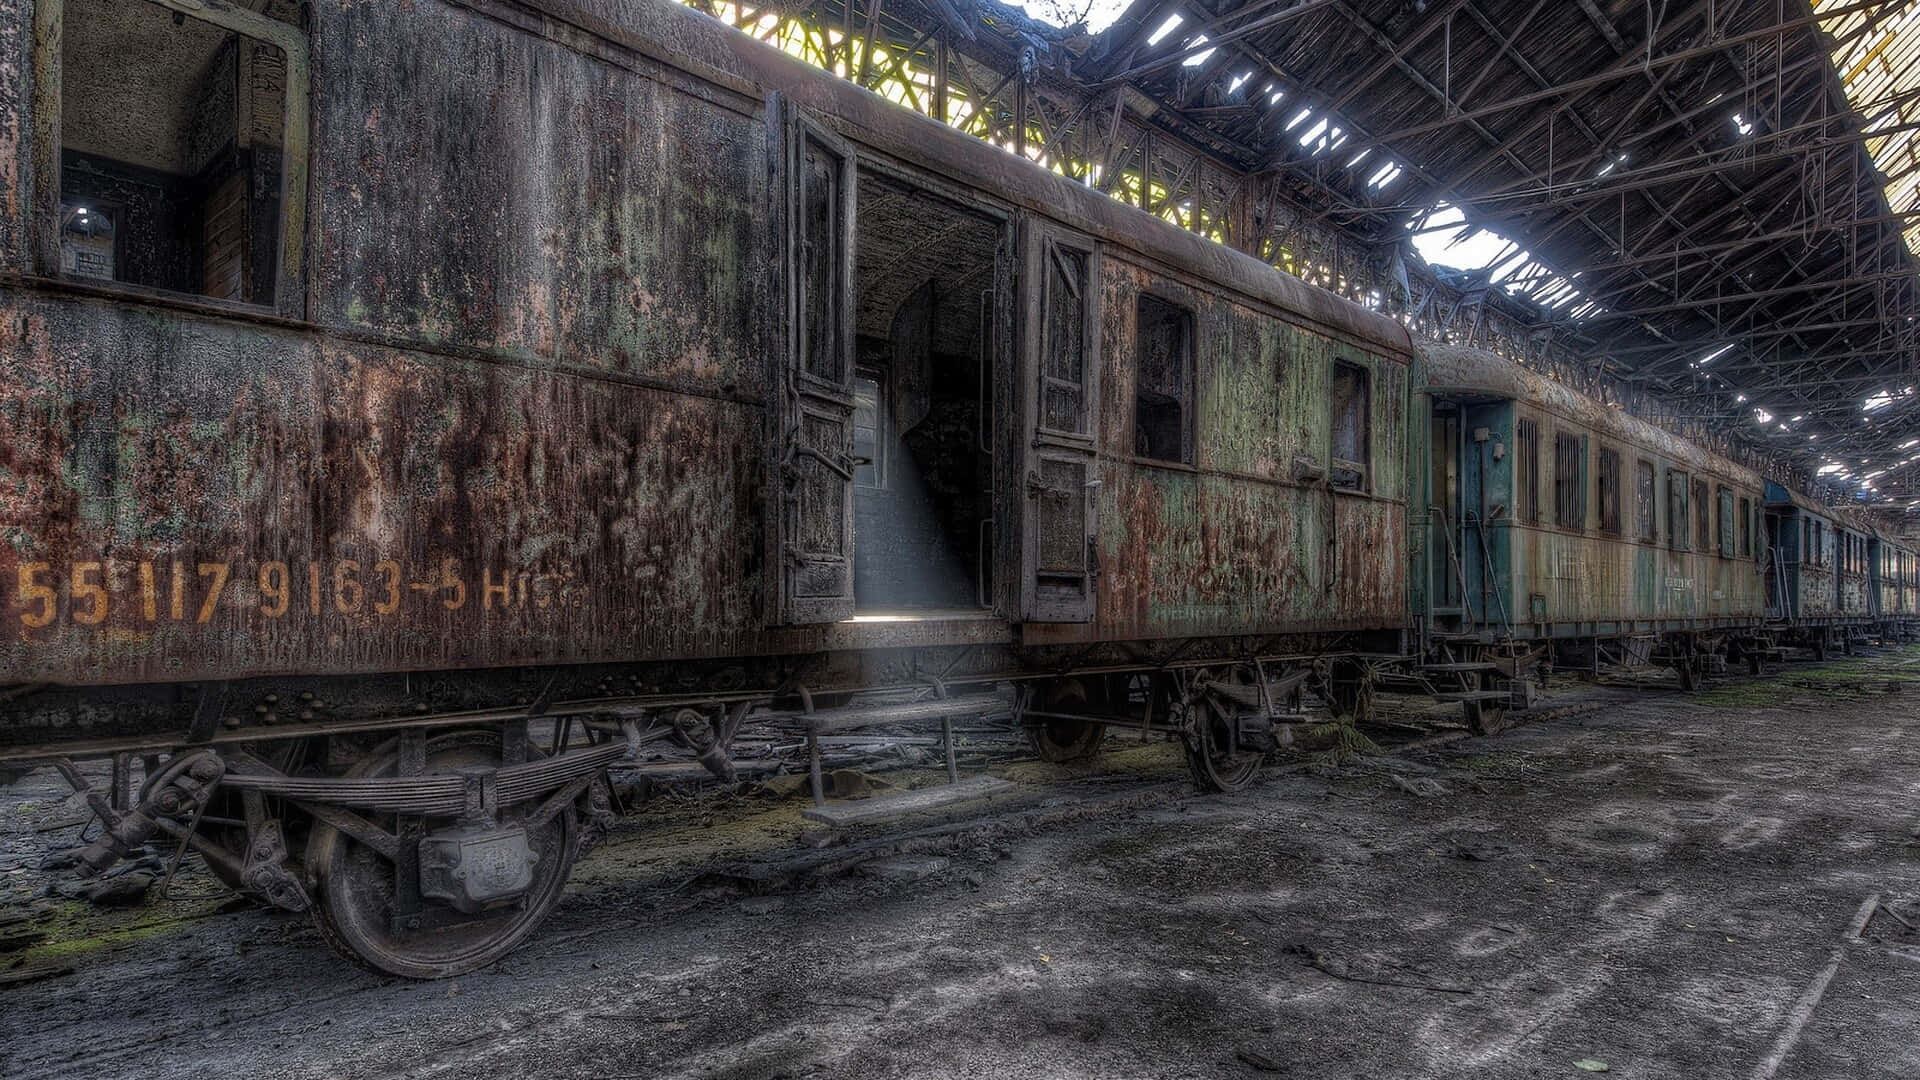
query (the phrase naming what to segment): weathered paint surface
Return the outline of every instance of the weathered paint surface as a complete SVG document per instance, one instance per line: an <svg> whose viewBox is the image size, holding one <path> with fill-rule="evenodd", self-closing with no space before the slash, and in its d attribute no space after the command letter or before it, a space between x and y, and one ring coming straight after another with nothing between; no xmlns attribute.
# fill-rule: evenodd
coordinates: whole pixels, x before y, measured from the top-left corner
<svg viewBox="0 0 1920 1080"><path fill-rule="evenodd" d="M1352 628L1398 628L1405 617L1406 593L1404 439L1406 378L1405 362L1282 318L1278 313L1110 254L1102 265L1103 361L1099 394L1101 567L1096 619L1087 636L1119 638ZM1191 404L1195 449L1192 465L1154 463L1135 456L1136 310L1142 292L1191 310L1195 322L1195 390ZM1327 466L1331 423L1328 383L1335 359L1367 367L1371 374L1372 491L1368 494L1337 493L1295 477L1296 460Z"/></svg>
<svg viewBox="0 0 1920 1080"><path fill-rule="evenodd" d="M106 681L189 679L242 672L383 670L625 656L715 655L734 651L758 623L759 408L624 384L87 301L52 300L0 292L0 379L15 390L0 398L0 677L10 681L104 676Z"/></svg>
<svg viewBox="0 0 1920 1080"><path fill-rule="evenodd" d="M257 317L164 298L90 295L28 275L0 289L0 682L122 683L784 653L951 641L955 628L772 627L765 587L769 505L766 339L777 318L764 101L773 90L899 166L976 188L1009 214L1043 214L1185 273L1206 312L1200 469L1168 472L1126 463L1127 428L1103 429L1101 620L1092 632L1107 639L1343 626L1398 627L1405 611L1401 455L1405 334L1394 324L838 82L668 4L601 5L556 21L490 2L373 4L329 0L312 6L311 190L303 320ZM14 270L32 270L34 177L58 148L34 139L29 97L30 6L0 11L0 241ZM1326 456L1325 376L1338 339L1343 357L1373 370L1374 490L1334 497L1290 480L1295 456ZM1004 640L1004 624L966 639ZM1107 379L1108 404L1130 391Z"/></svg>
<svg viewBox="0 0 1920 1080"><path fill-rule="evenodd" d="M1765 608L1765 549L1757 514L1765 488L1759 476L1489 353L1445 345L1423 347L1428 391L1435 399L1491 403L1469 407L1466 427L1487 426L1488 437L1483 467L1491 575L1487 602L1470 595L1474 620L1483 625L1509 624L1522 634L1571 635L1760 622ZM1556 436L1586 439L1580 482L1575 487L1583 528L1562 527L1556 519ZM1668 470L1705 482L1710 496L1704 507L1691 507L1682 539L1673 540ZM1602 530L1597 464L1601 448L1619 453L1619 533ZM1538 515L1529 515L1522 499L1517 424L1524 419L1538 427L1535 475L1539 492ZM1654 469L1653 541L1639 539L1636 474L1643 461ZM1735 499L1735 540L1724 555L1717 499L1724 489ZM1740 554L1738 505L1746 499L1750 554ZM1708 514L1708 544L1698 551L1693 514ZM1430 491L1438 506L1447 501ZM1490 448L1502 447L1497 461Z"/></svg>

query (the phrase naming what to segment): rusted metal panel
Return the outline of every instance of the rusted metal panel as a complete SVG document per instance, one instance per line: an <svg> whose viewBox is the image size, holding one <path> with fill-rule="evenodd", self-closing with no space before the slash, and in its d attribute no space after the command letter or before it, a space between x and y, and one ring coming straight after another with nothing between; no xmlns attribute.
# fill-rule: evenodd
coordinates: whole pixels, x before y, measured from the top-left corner
<svg viewBox="0 0 1920 1080"><path fill-rule="evenodd" d="M772 236L766 224L768 174L765 124L758 100L713 92L713 102L670 84L665 72L629 70L450 4L318 4L315 54L327 61L316 97L316 318L324 324L364 328L434 345L471 348L579 372L656 378L699 388L759 390Z"/></svg>
<svg viewBox="0 0 1920 1080"><path fill-rule="evenodd" d="M91 302L48 300L8 289L0 298L0 450L0 682L222 678L297 670L318 673L731 653L750 647L760 614L761 410L756 406L480 361L437 357L242 323Z"/></svg>
<svg viewBox="0 0 1920 1080"><path fill-rule="evenodd" d="M33 197L33 116L29 73L33 66L33 5L13 3L0 12L0 268L19 273L32 265L29 224Z"/></svg>
<svg viewBox="0 0 1920 1080"><path fill-rule="evenodd" d="M1082 640L1361 628L1395 628L1405 625L1407 573L1404 454L1407 374L1404 357L1372 353L1258 303L1166 272L1109 248L1102 280L1099 524L1100 575L1095 623L1083 631L1029 628L1028 640ZM1194 464L1149 462L1135 456L1135 312L1142 292L1191 310L1195 327ZM1328 377L1336 357L1371 371L1371 492L1339 494L1295 472L1305 463L1323 478L1329 451Z"/></svg>

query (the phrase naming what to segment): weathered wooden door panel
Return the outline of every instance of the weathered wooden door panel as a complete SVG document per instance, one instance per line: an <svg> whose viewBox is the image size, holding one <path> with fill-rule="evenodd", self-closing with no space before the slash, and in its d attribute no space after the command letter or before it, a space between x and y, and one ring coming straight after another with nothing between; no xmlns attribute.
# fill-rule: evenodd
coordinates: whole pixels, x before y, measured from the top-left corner
<svg viewBox="0 0 1920 1080"><path fill-rule="evenodd" d="M1021 507L1021 617L1027 621L1079 623L1094 620L1097 570L1097 528L1096 384L1099 359L1099 248L1093 240L1030 220L1024 228L1022 350L1024 372Z"/></svg>
<svg viewBox="0 0 1920 1080"><path fill-rule="evenodd" d="M783 332L774 336L782 354L777 376L773 452L778 488L777 545L779 621L788 625L836 621L853 616L853 305L856 169L852 145L776 96L769 103L769 129L774 139L775 191L781 205Z"/></svg>

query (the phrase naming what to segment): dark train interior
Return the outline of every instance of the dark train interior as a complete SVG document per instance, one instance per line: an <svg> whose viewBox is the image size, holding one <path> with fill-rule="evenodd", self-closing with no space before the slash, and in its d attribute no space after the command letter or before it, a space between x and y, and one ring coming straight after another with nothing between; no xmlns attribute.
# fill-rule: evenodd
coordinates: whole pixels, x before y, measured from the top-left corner
<svg viewBox="0 0 1920 1080"><path fill-rule="evenodd" d="M856 244L855 583L856 612L861 617L917 617L974 613L991 606L992 437L990 415L996 252L1001 242L1000 224L946 199L864 171L859 180L860 230Z"/></svg>
<svg viewBox="0 0 1920 1080"><path fill-rule="evenodd" d="M60 260L62 273L259 304L273 302L277 253L287 61L278 48L148 3L117 3L112 0L66 0L62 50Z"/></svg>

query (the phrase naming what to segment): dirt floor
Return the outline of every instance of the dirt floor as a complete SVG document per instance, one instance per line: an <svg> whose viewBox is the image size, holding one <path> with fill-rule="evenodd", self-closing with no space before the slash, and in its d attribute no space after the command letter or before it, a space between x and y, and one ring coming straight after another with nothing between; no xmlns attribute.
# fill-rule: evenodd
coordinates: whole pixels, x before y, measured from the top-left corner
<svg viewBox="0 0 1920 1080"><path fill-rule="evenodd" d="M1920 1077L1920 931L1920 861L1920 646L1756 679L1725 678L1698 695L1556 682L1558 718L1387 757L1295 758L1237 796L1196 796L1173 746L1122 744L1095 770L999 763L1023 794L969 825L898 824L815 848L795 797L659 795L576 870L569 896L531 944L497 968L446 983L409 983L370 976L333 959L304 920L235 904L202 872L187 872L145 906L103 909L61 896L39 860L77 835L83 811L45 771L0 795L0 1074L9 1077L1363 1077L1736 1077Z"/></svg>

